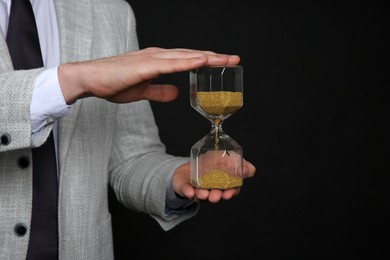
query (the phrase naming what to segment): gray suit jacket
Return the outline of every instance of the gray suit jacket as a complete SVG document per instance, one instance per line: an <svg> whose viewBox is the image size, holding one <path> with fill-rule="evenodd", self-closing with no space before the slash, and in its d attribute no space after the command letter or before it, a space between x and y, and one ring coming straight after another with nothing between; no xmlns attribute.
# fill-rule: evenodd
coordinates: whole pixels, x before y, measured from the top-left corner
<svg viewBox="0 0 390 260"><path fill-rule="evenodd" d="M165 153L165 147L160 141L150 105L147 101L119 105L95 98L87 98L76 102L66 117L59 120L59 167L60 171L59 186L59 228L60 238L59 245L60 259L113 259L113 248L111 219L108 207L107 189L110 184L115 191L117 197L124 205L133 210L146 213L155 218L164 230L168 230L194 214L164 216L166 183L167 176L179 165L188 159L170 156ZM29 110L34 82L41 69L22 71L13 71L12 64L4 37L0 31L0 137L4 140L0 144L0 259L25 259L30 234L20 237L14 234L14 226L18 223L25 223L28 229L30 224L32 201L32 177L31 148L41 145L46 139L52 127L52 123L32 137ZM81 61L114 55L138 48L134 16L130 7L124 0L55 0L59 26L61 53L61 62Z"/></svg>

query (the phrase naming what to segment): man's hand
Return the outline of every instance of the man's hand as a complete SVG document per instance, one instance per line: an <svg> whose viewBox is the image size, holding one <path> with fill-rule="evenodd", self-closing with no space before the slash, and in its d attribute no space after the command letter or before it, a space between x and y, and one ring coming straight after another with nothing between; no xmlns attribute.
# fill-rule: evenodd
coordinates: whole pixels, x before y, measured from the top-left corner
<svg viewBox="0 0 390 260"><path fill-rule="evenodd" d="M210 51L205 51L186 49L175 49L148 48L140 50L126 53L121 55L97 60L82 62L68 63L60 65L58 71L59 81L66 103L69 104L81 98L92 96L108 100L108 101L118 103L125 103L145 99L154 101L165 102L172 101L177 97L178 93L176 86L165 84L151 84L152 80L162 75L186 71L209 65L234 65L238 64L240 60L239 56L233 55L218 54Z"/></svg>
<svg viewBox="0 0 390 260"><path fill-rule="evenodd" d="M210 189L212 190L194 188L190 183L190 163L188 162L178 167L173 175L172 180L173 189L176 193L182 197L192 200L196 202L208 201L212 203L218 203L221 199L228 200L239 194L241 188L226 189L228 190ZM244 159L243 174L245 179L254 176L256 170L254 166L250 163Z"/></svg>

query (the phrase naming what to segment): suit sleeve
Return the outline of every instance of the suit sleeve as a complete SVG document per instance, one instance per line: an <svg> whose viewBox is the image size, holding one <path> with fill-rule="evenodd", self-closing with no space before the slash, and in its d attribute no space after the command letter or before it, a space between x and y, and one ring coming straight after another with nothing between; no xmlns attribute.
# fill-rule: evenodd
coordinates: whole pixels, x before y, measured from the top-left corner
<svg viewBox="0 0 390 260"><path fill-rule="evenodd" d="M30 108L32 93L37 76L39 75L42 69L24 70L14 71L8 51L8 49L3 36L1 34L0 39L0 88L1 92L0 101L0 152L2 152L31 147L39 146L45 141L52 127L52 124L47 125L40 133L33 137L31 134L31 129Z"/></svg>
<svg viewBox="0 0 390 260"><path fill-rule="evenodd" d="M149 101L139 101L134 103L120 105L119 111L116 115L116 127L113 141L110 164L110 181L114 191L118 200L127 207L136 211L146 213L153 217L160 225L164 230L168 230L187 219L195 215L198 208L194 206L193 210L189 210L184 213L170 212L172 214L166 214L166 182L168 178L178 166L188 161L188 158L177 157L167 154L164 144L160 141L158 130ZM138 44L134 14L130 6L129 7L127 42L128 50L135 50L139 48Z"/></svg>

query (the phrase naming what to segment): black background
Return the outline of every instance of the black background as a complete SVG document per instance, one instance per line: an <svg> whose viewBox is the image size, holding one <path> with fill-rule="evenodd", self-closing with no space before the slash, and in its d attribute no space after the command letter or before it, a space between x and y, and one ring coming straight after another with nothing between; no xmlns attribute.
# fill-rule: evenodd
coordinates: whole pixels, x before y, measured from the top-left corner
<svg viewBox="0 0 390 260"><path fill-rule="evenodd" d="M245 1L213 0L181 1L167 0L161 1L129 0L135 12L141 48L156 46L168 48L186 47L240 55L244 73L244 106L224 123L224 131L243 146L245 158L257 167L256 177L246 180L239 196L230 201L223 201L218 204L203 204L195 217L165 233L151 217L127 210L111 196L111 208L113 216L115 259L369 259L390 259L389 191L389 89L387 57L389 27L387 26L389 11L387 1ZM188 73L178 73L160 78L156 81L176 84L181 91L178 99L170 103L152 103L162 140L166 144L168 153L188 157L191 146L209 132L210 126L207 120L189 106Z"/></svg>

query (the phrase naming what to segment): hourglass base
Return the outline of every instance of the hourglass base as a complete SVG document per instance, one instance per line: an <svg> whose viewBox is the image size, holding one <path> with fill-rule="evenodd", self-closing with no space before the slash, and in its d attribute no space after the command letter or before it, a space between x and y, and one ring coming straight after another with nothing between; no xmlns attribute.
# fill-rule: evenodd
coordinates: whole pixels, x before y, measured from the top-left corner
<svg viewBox="0 0 390 260"><path fill-rule="evenodd" d="M239 187L243 185L243 152L241 146L222 131L222 127L218 129L218 136L214 127L213 130L206 136L194 145L191 150L190 167L190 176L191 184L195 187L205 189L219 189L224 190Z"/></svg>

